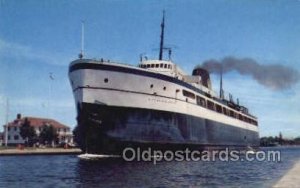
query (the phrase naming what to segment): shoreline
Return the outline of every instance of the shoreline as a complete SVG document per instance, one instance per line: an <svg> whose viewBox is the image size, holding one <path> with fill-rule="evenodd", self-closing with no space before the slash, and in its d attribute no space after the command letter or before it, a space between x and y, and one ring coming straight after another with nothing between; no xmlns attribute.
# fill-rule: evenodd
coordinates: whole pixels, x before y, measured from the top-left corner
<svg viewBox="0 0 300 188"><path fill-rule="evenodd" d="M0 152L0 157L3 156L10 156L29 155L67 155L80 154L83 152L78 148L72 148L68 149L60 148L29 148L19 149L15 148L11 149L1 149Z"/></svg>

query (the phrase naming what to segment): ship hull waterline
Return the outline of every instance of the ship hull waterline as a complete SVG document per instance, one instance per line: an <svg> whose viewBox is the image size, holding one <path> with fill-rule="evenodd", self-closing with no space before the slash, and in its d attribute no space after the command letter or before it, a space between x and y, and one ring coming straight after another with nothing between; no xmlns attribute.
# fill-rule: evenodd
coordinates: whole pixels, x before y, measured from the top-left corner
<svg viewBox="0 0 300 188"><path fill-rule="evenodd" d="M156 110L139 108L112 106L107 105L81 102L77 107L78 116L77 117L78 124L75 130L75 139L82 150L89 153L106 154L114 154L121 155L125 148L139 148L144 151L148 149L165 151L168 150L184 150L186 149L203 151L204 150L236 149L242 150L250 146L254 148L258 147L258 132L228 125L215 121L185 114Z"/></svg>

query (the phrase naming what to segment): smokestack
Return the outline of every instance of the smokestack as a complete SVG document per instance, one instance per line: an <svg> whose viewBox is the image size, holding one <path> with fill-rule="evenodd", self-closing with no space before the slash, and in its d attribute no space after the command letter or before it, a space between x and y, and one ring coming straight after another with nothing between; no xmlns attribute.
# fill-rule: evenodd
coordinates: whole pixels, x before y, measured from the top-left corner
<svg viewBox="0 0 300 188"><path fill-rule="evenodd" d="M231 71L236 71L242 75L249 75L260 84L270 89L275 90L282 90L290 88L299 81L300 75L298 71L289 67L278 64L267 65L263 65L250 58L246 58L240 59L233 57L227 57L220 61L214 59L206 61L201 65L196 67L201 67L205 69L211 73L219 73L222 68L222 73L227 73Z"/></svg>

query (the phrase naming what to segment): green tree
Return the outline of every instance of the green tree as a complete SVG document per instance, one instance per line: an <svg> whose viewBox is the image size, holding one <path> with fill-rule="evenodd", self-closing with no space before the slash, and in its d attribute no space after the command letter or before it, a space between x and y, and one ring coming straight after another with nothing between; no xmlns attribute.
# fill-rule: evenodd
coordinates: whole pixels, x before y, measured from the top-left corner
<svg viewBox="0 0 300 188"><path fill-rule="evenodd" d="M34 129L30 124L30 122L26 117L21 127L20 128L20 133L21 137L25 140L25 144L26 146L28 145L32 146L33 145L35 141L37 136L35 131Z"/></svg>
<svg viewBox="0 0 300 188"><path fill-rule="evenodd" d="M300 145L300 137L298 137L294 139L294 142L298 145Z"/></svg>
<svg viewBox="0 0 300 188"><path fill-rule="evenodd" d="M42 143L47 144L49 144L56 141L58 137L57 133L56 132L56 131L52 125L44 125L40 134L39 137Z"/></svg>

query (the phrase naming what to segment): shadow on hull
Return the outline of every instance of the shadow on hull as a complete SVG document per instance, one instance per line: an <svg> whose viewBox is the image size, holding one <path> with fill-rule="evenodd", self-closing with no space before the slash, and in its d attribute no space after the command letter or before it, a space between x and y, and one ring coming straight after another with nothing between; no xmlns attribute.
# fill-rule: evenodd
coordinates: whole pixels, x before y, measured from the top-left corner
<svg viewBox="0 0 300 188"><path fill-rule="evenodd" d="M75 140L83 151L90 153L105 154L112 154L121 155L124 149L129 147L134 148L139 148L142 150L152 149L165 151L166 150L184 150L188 148L190 150L217 150L226 148L242 150L250 146L256 148L259 144L259 137L257 132L236 127L205 119L193 116L171 112L160 111L156 110L118 107L114 107L96 104L83 103L77 105L78 118L77 116L78 126L74 129Z"/></svg>

